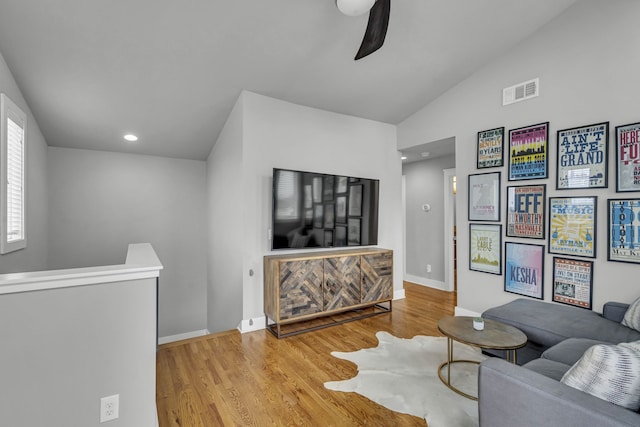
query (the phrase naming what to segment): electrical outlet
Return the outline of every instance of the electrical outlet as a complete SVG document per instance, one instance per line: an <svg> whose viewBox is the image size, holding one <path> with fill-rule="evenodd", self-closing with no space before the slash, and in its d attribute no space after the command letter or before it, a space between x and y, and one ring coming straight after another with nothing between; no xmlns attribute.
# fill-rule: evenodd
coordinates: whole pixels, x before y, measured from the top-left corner
<svg viewBox="0 0 640 427"><path fill-rule="evenodd" d="M119 394L114 395L101 398L100 413L100 423L101 423L119 418Z"/></svg>
<svg viewBox="0 0 640 427"><path fill-rule="evenodd" d="M431 273L432 269L432 268L431 264L427 264L427 273Z"/></svg>

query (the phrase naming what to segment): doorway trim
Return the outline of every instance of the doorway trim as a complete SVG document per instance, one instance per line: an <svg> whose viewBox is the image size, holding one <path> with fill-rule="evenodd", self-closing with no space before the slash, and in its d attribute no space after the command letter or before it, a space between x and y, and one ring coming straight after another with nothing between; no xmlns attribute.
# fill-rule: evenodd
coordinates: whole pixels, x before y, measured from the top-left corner
<svg viewBox="0 0 640 427"><path fill-rule="evenodd" d="M443 202L444 210L444 257L445 273L444 278L445 286L447 291L454 291L454 248L453 243L455 238L453 228L455 224L455 197L453 194L453 179L456 175L456 168L443 169L444 179L444 198Z"/></svg>

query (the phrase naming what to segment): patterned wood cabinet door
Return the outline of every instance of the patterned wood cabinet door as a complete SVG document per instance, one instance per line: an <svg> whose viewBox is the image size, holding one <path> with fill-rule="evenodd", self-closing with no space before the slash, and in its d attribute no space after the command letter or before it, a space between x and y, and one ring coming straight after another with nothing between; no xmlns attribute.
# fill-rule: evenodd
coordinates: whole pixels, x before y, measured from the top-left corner
<svg viewBox="0 0 640 427"><path fill-rule="evenodd" d="M359 304L361 299L360 290L360 256L348 256L342 257L325 258L324 263L325 284L324 293L324 307L325 311L343 308Z"/></svg>
<svg viewBox="0 0 640 427"><path fill-rule="evenodd" d="M382 253L362 256L361 264L362 284L361 292L362 296L361 303L371 302L381 300L387 300L392 298L393 282L393 263L392 252L386 252Z"/></svg>
<svg viewBox="0 0 640 427"><path fill-rule="evenodd" d="M305 315L318 313L323 311L323 259L309 260L280 262L280 319L282 320Z"/></svg>

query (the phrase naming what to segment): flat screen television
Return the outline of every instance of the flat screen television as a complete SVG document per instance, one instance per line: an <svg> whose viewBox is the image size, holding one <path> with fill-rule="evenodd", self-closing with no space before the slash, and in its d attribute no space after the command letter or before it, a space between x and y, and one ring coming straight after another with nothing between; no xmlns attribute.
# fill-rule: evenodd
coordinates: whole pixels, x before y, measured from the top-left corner
<svg viewBox="0 0 640 427"><path fill-rule="evenodd" d="M274 168L273 177L272 249L322 248L377 245L378 233L379 180L337 175Z"/></svg>

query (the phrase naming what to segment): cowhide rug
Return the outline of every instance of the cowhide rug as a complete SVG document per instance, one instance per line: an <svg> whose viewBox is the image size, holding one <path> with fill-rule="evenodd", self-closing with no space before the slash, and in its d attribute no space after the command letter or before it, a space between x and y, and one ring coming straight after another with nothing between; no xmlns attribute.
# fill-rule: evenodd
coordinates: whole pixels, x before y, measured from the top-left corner
<svg viewBox="0 0 640 427"><path fill-rule="evenodd" d="M364 349L353 352L331 352L334 357L354 362L358 367L358 374L349 380L328 382L324 384L327 389L345 392L356 392L391 410L424 418L429 427L478 427L477 402L457 394L445 386L438 377L437 368L447 357L447 339L443 337L417 336L411 339L401 339L383 331L376 333L379 343L377 347ZM473 395L477 395L477 364L460 363L452 365L451 374L451 382L461 390ZM480 350L454 341L454 359L484 360ZM446 379L446 366L443 370Z"/></svg>

